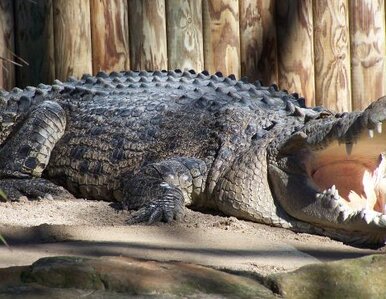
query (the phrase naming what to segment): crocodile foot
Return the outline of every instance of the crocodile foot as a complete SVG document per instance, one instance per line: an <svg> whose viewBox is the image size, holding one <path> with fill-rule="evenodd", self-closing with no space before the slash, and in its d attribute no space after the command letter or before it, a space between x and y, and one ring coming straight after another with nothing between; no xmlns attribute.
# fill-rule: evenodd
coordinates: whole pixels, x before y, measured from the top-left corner
<svg viewBox="0 0 386 299"><path fill-rule="evenodd" d="M150 224L161 221L166 222L170 222L175 219L179 220L184 213L184 199L181 190L167 183L164 182L159 185L160 189L159 196L151 201L147 201L137 210L132 213L127 221L128 224L142 223L146 223ZM124 202L123 204L123 208L129 208Z"/></svg>
<svg viewBox="0 0 386 299"><path fill-rule="evenodd" d="M0 201L19 201L24 197L26 197L30 200L47 198L48 199L52 198L52 196L65 196L67 197L69 193L64 188L54 184L44 179L40 178L31 178L29 179L4 179L0 180Z"/></svg>

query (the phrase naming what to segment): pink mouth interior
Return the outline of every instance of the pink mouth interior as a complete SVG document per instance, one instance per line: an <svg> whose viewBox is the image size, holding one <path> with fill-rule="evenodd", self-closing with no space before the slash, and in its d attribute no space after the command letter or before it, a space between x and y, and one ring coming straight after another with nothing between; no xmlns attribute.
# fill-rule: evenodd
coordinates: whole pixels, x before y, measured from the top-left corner
<svg viewBox="0 0 386 299"><path fill-rule="evenodd" d="M314 182L321 191L328 189L335 185L343 202L353 210L361 210L365 208L379 212L385 213L386 185L386 153L386 138L386 134L376 134L372 137L368 136L367 132L362 134L350 150L350 155L346 149L345 144L332 143L326 148L320 151L313 152L313 156L310 162L310 174Z"/></svg>

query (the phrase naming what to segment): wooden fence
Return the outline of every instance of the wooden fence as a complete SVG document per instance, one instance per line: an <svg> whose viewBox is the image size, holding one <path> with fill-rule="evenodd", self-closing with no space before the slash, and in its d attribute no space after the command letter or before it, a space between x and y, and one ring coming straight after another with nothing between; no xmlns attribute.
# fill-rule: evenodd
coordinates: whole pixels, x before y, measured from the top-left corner
<svg viewBox="0 0 386 299"><path fill-rule="evenodd" d="M0 85L7 89L17 86L34 85L41 82L50 83L55 78L63 80L71 75L80 76L84 73L95 73L101 70L145 69L150 70L160 69L191 68L198 70L220 71L224 74L234 74L238 77L246 75L252 79L261 79L265 85L276 81L280 88L299 93L306 98L309 105L323 105L338 111L364 108L372 101L385 94L385 8L383 0L172 0L0 0L0 57L7 58L0 61ZM24 66L16 66L6 59L12 60Z"/></svg>

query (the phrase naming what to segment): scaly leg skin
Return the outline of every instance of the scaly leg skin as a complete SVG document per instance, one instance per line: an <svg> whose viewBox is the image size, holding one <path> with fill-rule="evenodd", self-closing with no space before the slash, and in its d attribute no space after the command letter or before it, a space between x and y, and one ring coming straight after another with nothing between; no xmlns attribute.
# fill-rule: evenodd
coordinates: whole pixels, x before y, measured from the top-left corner
<svg viewBox="0 0 386 299"><path fill-rule="evenodd" d="M130 224L143 222L152 223L159 221L170 222L174 219L179 219L184 213L184 206L196 201L202 197L203 191L205 184L207 172L206 164L201 160L193 158L183 157L178 157L145 166L138 173L124 181L124 192L123 207L129 209L135 209L128 220Z"/></svg>
<svg viewBox="0 0 386 299"><path fill-rule="evenodd" d="M0 201L18 201L25 196L29 199L42 199L40 198L52 199L52 196L59 196L68 197L68 192L64 188L54 184L44 179L40 178L32 178L28 179L4 179L0 180L0 190L6 195L6 199L0 196Z"/></svg>
<svg viewBox="0 0 386 299"><path fill-rule="evenodd" d="M67 193L64 189L40 177L49 160L51 152L56 143L63 135L66 124L65 112L59 104L49 101L45 101L36 107L28 116L20 128L4 145L0 151L0 188L5 194L7 200L15 201L24 196L32 199L44 197L49 194L52 195L58 195L62 193Z"/></svg>

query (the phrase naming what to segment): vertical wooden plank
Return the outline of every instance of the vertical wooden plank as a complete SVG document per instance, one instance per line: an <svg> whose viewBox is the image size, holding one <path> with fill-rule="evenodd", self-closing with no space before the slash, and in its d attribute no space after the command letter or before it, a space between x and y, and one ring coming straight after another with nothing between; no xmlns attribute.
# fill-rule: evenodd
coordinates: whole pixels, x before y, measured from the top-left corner
<svg viewBox="0 0 386 299"><path fill-rule="evenodd" d="M233 74L239 77L241 73L240 58L240 47L239 24L239 5L238 0L203 0L203 5L204 50L205 68L210 72L220 71L226 75Z"/></svg>
<svg viewBox="0 0 386 299"><path fill-rule="evenodd" d="M130 14L129 19L130 41L130 45L131 65L132 69L152 70L163 69L167 69L168 65L167 60L167 53L165 1L163 0L129 0L129 10Z"/></svg>
<svg viewBox="0 0 386 299"><path fill-rule="evenodd" d="M90 22L90 5L89 0L54 0L54 23L55 53L56 77L61 80L65 80L69 76L75 76L79 77L85 73L92 73L91 35Z"/></svg>
<svg viewBox="0 0 386 299"><path fill-rule="evenodd" d="M385 9L383 0L350 0L350 26L351 48L352 86L352 101L354 110L364 109L371 102L384 95L385 91Z"/></svg>
<svg viewBox="0 0 386 299"><path fill-rule="evenodd" d="M16 73L17 83L19 87L24 87L27 85L36 85L40 83L51 83L55 78L54 46L53 31L53 21L52 0L35 0L33 1L15 0L16 22L16 27L15 42L17 55L24 59L29 64L16 69Z"/></svg>
<svg viewBox="0 0 386 299"><path fill-rule="evenodd" d="M167 32L169 69L173 69L177 68L184 69L194 69L198 71L202 71L204 67L203 48L202 15L202 0L167 0Z"/></svg>
<svg viewBox="0 0 386 299"><path fill-rule="evenodd" d="M279 86L292 92L297 92L306 98L306 105L315 105L315 101L314 64L313 35L312 9L312 0L289 0L285 1L276 1L277 13L278 58L279 76Z"/></svg>
<svg viewBox="0 0 386 299"><path fill-rule="evenodd" d="M93 72L96 73L101 70L108 71L116 71L125 70L130 68L129 49L128 7L127 0L91 0L91 28L92 38Z"/></svg>
<svg viewBox="0 0 386 299"><path fill-rule="evenodd" d="M277 54L276 32L275 13L276 15L275 0L240 0L240 29L240 39L241 45L240 49L241 61L241 69L242 75L254 80L258 79L267 85L278 81Z"/></svg>
<svg viewBox="0 0 386 299"><path fill-rule="evenodd" d="M14 52L14 28L13 5L13 0L1 0L0 3L0 57L3 59L0 59L0 88L7 89L11 89L15 84L15 74L14 65L5 59L13 60L14 58L10 51Z"/></svg>
<svg viewBox="0 0 386 299"><path fill-rule="evenodd" d="M315 90L316 104L338 111L351 111L351 105L350 43L349 36L348 9L348 4L347 0L326 0L324 1L314 1L313 10L314 34L315 66Z"/></svg>

